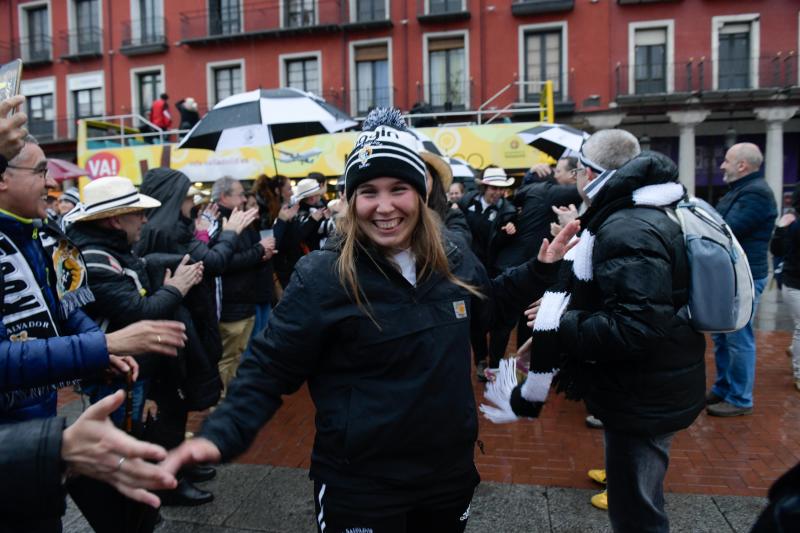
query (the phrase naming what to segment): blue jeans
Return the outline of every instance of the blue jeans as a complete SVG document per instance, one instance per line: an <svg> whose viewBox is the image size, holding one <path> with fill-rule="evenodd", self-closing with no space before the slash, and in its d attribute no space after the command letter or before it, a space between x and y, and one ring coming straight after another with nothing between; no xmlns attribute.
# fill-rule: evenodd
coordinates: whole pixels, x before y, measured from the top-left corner
<svg viewBox="0 0 800 533"><path fill-rule="evenodd" d="M717 377L711 391L728 403L740 407L752 407L753 403L752 393L754 384L756 349L753 327L753 319L745 327L735 332L711 335L715 346L715 356ZM759 300L767 282L767 277L754 280L755 294L753 318L755 317Z"/></svg>
<svg viewBox="0 0 800 533"><path fill-rule="evenodd" d="M270 304L256 304L255 309L255 319L254 324L248 345L246 351L250 351L250 346L253 338L261 333L266 328L271 310Z"/></svg>
<svg viewBox="0 0 800 533"><path fill-rule="evenodd" d="M615 432L605 428L605 460L610 522L615 533L669 533L669 523L664 507L663 483L669 462L669 449L674 433L651 437Z"/></svg>

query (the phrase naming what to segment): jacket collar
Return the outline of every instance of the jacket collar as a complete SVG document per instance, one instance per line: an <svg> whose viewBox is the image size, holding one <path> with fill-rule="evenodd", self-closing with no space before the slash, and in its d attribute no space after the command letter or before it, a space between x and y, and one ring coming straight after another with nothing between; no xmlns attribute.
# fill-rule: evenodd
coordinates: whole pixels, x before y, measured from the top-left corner
<svg viewBox="0 0 800 533"><path fill-rule="evenodd" d="M762 178L762 174L760 170L758 170L730 183L729 186L732 189L736 189L741 187L758 179Z"/></svg>

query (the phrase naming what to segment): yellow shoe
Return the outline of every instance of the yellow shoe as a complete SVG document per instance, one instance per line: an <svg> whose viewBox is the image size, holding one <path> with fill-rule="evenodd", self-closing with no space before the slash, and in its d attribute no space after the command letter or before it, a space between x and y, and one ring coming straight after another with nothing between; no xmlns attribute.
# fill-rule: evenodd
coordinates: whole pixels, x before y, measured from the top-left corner
<svg viewBox="0 0 800 533"><path fill-rule="evenodd" d="M589 470L587 474L589 478L598 483L603 484L607 484L606 475L606 469L593 469Z"/></svg>
<svg viewBox="0 0 800 533"><path fill-rule="evenodd" d="M608 511L608 501L607 490L597 494L592 497L590 501L593 506L599 509Z"/></svg>

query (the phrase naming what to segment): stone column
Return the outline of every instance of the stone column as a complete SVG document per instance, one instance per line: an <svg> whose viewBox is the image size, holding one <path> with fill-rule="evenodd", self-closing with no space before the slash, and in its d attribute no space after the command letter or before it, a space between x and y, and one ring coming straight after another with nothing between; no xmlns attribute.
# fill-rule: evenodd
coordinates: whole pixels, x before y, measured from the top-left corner
<svg viewBox="0 0 800 533"><path fill-rule="evenodd" d="M585 117L592 128L596 131L603 129L607 129L616 128L622 121L627 114L623 112L614 112L612 113L601 113L587 114Z"/></svg>
<svg viewBox="0 0 800 533"><path fill-rule="evenodd" d="M758 119L766 121L766 138L764 175L775 196L779 211L782 205L783 185L783 123L795 115L800 107L796 106L755 107L754 112Z"/></svg>
<svg viewBox="0 0 800 533"><path fill-rule="evenodd" d="M672 111L667 113L671 122L679 125L680 129L679 152L679 179L686 188L690 195L695 195L695 127L706 119L711 111L704 109L698 109L686 111Z"/></svg>

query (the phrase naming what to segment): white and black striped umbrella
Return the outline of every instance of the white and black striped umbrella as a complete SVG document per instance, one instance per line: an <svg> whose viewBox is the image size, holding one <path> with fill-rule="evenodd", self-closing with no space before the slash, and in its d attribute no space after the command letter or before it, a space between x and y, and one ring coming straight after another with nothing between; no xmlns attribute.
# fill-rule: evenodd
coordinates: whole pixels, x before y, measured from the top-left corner
<svg viewBox="0 0 800 533"><path fill-rule="evenodd" d="M470 165L464 161L453 157L446 157L447 162L449 163L453 173L454 182L460 182L465 183L474 182L476 174L475 169Z"/></svg>
<svg viewBox="0 0 800 533"><path fill-rule="evenodd" d="M552 157L558 159L568 150L578 152L584 142L589 136L589 134L580 130L561 124L543 124L518 133L524 142Z"/></svg>
<svg viewBox="0 0 800 533"><path fill-rule="evenodd" d="M296 138L339 131L358 125L351 117L317 96L294 88L260 89L230 96L217 103L190 131L181 141L177 148L198 148L214 150L252 146L265 146Z"/></svg>

